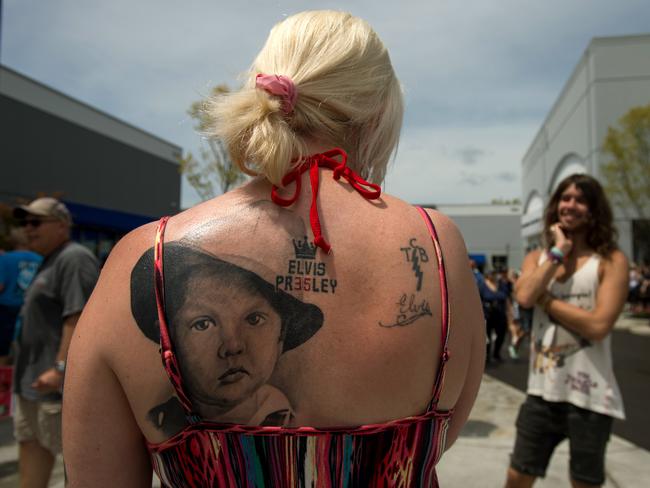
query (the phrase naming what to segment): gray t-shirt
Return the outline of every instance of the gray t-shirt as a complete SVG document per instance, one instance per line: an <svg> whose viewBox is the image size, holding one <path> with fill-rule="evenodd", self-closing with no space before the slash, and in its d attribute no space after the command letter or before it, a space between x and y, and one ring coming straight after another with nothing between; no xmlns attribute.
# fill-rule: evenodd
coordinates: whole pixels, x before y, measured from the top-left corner
<svg viewBox="0 0 650 488"><path fill-rule="evenodd" d="M61 398L60 393L40 394L29 386L46 370L53 367L60 344L64 320L68 317L82 311L97 281L99 273L98 261L88 249L74 242L68 242L45 258L32 283L26 291L21 312L22 327L18 342L14 382L14 391L24 397L33 400L57 400Z"/></svg>

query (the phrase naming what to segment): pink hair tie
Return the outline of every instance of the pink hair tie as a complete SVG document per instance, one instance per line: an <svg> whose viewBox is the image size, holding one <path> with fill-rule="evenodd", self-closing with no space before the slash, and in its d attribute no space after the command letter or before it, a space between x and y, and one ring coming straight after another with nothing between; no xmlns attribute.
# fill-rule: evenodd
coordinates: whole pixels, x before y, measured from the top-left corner
<svg viewBox="0 0 650 488"><path fill-rule="evenodd" d="M286 116L293 112L297 97L297 93L296 88L292 80L288 77L280 75L270 75L258 74L256 77L256 88L261 88L270 94L281 98L281 109Z"/></svg>

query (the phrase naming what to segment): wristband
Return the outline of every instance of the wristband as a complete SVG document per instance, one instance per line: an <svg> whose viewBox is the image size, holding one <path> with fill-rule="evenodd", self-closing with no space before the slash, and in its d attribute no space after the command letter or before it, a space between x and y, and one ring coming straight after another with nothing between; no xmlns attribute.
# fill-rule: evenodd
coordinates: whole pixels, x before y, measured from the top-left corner
<svg viewBox="0 0 650 488"><path fill-rule="evenodd" d="M554 246L548 251L547 252L547 257L555 264L561 264L565 257L564 253L558 248L558 247Z"/></svg>
<svg viewBox="0 0 650 488"><path fill-rule="evenodd" d="M565 254L564 253L561 249L556 246L554 246L550 248L549 252L560 259L564 260L563 259L565 258Z"/></svg>
<svg viewBox="0 0 650 488"><path fill-rule="evenodd" d="M66 366L66 361L60 360L56 361L55 360L54 368L56 371L62 374L66 373L65 372Z"/></svg>

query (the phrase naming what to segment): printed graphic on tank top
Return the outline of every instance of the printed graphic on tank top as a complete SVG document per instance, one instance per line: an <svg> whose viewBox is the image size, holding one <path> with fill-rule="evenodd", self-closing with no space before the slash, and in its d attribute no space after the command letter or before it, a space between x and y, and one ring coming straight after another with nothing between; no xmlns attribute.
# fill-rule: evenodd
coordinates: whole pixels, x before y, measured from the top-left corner
<svg viewBox="0 0 650 488"><path fill-rule="evenodd" d="M625 417L621 394L613 370L611 348L611 334L601 341L589 340L564 327L547 314L541 307L536 306L534 311L533 326L531 334L531 346L530 363L527 392L553 402L567 402L582 408L621 419ZM595 306L599 283L598 272L601 257L594 253L566 282L560 282L554 279L549 283L548 290L556 298L586 310L592 310ZM543 264L547 258L543 253L537 265Z"/></svg>

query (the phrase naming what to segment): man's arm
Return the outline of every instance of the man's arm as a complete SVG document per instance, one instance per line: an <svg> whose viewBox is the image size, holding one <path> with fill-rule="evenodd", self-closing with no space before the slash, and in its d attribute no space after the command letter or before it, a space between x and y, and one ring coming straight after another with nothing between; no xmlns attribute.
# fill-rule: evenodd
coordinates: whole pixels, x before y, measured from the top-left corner
<svg viewBox="0 0 650 488"><path fill-rule="evenodd" d="M47 393L60 391L63 385L64 372L55 368L55 364L53 366L42 373L31 386L36 390L42 393ZM80 313L75 313L65 318L63 324L61 341L56 358L56 362L62 361L66 361L68 351L71 339L73 335L75 327L80 317Z"/></svg>
<svg viewBox="0 0 650 488"><path fill-rule="evenodd" d="M61 341L58 352L56 357L56 361L66 361L68 351L73 334L77 323L80 317L81 313L75 313L65 318L64 321L62 330Z"/></svg>
<svg viewBox="0 0 650 488"><path fill-rule="evenodd" d="M621 251L614 251L609 259L601 260L602 272L602 279L597 291L596 304L594 310L585 310L557 299L548 294L540 299L541 304L547 313L564 326L589 340L602 340L609 334L622 310L628 295L628 260Z"/></svg>
<svg viewBox="0 0 650 488"><path fill-rule="evenodd" d="M60 390L62 386L66 359L72 336L83 309L98 279L99 271L97 262L91 254L77 253L66 255L62 263L59 278L61 284L60 289L62 290L60 298L63 310L63 323L59 348L55 360L51 368L42 373L31 386L36 390L42 393L48 393ZM62 369L54 368L57 364L62 366Z"/></svg>

